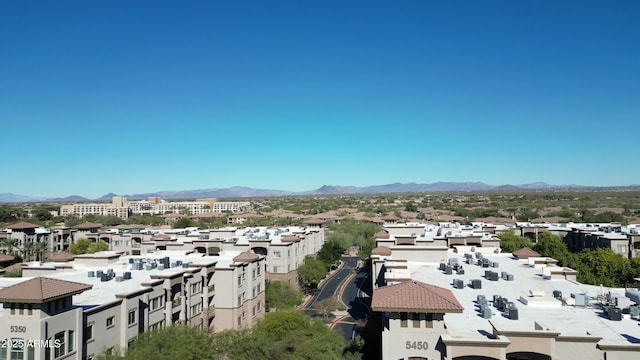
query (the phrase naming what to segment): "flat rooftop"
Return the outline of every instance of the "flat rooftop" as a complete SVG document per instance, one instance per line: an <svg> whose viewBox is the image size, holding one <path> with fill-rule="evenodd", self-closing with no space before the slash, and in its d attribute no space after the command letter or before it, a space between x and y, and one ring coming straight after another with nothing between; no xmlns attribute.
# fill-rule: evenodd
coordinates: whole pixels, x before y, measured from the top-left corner
<svg viewBox="0 0 640 360"><path fill-rule="evenodd" d="M92 289L73 296L73 305L88 308L107 304L117 300L116 295L127 294L147 288L143 284L155 281L151 276L171 276L191 272L194 266L215 264L216 268L227 267L234 263L233 258L241 252L233 252L223 253L219 256L206 256L196 253L186 254L179 252L163 251L143 256L121 256L115 262L108 265L96 266L76 261L62 264L64 268L52 273L45 273L41 276L93 285ZM161 270L157 267L149 270L143 265L142 270L133 270L133 266L128 259L143 259L150 262L164 258L169 257L170 266L178 262L189 263L190 267L184 268L180 265ZM106 273L111 268L116 276L123 276L125 272L131 272L131 279L118 282L115 278L104 282L97 276L89 277L89 271L96 272L100 270ZM24 277L20 278L0 278L0 289L32 278L34 277ZM60 266L60 263L43 263L32 267L53 270L56 265ZM103 252L103 256L110 256L114 252ZM0 319L2 316L2 308L0 308Z"/></svg>
<svg viewBox="0 0 640 360"><path fill-rule="evenodd" d="M462 314L445 314L445 321L452 338L479 339L487 339L487 335L493 333L492 323L501 331L534 331L536 322L546 330L559 333L563 336L588 336L603 337L599 344L628 344L640 342L638 338L640 322L624 314L622 321L610 321L595 304L598 296L610 292L615 297L624 297L625 289L602 288L598 286L585 285L564 279L550 279L544 276L542 269L530 267L528 260L517 260L509 254L483 254L491 263L496 262L498 267L484 267L465 263L464 253L448 252L449 258L457 258L458 263L463 266L464 274L446 274L440 270L440 263L407 262L407 269L412 279L450 289L465 309ZM518 310L518 320L509 319L493 306L493 295L498 295L515 303ZM562 291L562 297L570 302L572 293L586 293L592 299L589 306L575 306L567 305L553 297L554 290ZM486 296L492 311L492 319L486 319L481 316L476 305L477 296L481 294ZM499 276L498 281L490 281L484 277L486 269L497 272ZM475 289L468 286L472 279L481 279L481 289ZM461 279L465 286L461 289L453 288L453 279ZM500 276L503 271L513 275L513 281L504 280ZM521 302L522 297L528 304ZM532 293L539 296L532 297Z"/></svg>

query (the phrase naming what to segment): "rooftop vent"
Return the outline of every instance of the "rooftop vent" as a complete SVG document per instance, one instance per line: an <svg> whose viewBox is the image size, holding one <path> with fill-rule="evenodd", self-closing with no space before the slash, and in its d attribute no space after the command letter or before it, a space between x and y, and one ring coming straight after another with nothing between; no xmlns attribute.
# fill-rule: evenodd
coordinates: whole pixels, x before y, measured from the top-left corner
<svg viewBox="0 0 640 360"><path fill-rule="evenodd" d="M464 285L463 280L459 279L454 279L453 282L453 287L457 289L463 289L464 287Z"/></svg>
<svg viewBox="0 0 640 360"><path fill-rule="evenodd" d="M622 309L621 309L617 307L608 307L610 308L606 309L608 318L613 321L621 321L622 319Z"/></svg>
<svg viewBox="0 0 640 360"><path fill-rule="evenodd" d="M482 283L481 279L472 279L469 286L474 289L481 289L482 287Z"/></svg>

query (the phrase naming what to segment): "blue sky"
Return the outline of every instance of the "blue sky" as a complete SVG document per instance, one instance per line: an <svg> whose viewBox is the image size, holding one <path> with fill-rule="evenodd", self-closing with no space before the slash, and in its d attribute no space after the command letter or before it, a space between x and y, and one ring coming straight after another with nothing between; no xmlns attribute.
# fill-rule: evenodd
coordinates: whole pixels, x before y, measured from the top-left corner
<svg viewBox="0 0 640 360"><path fill-rule="evenodd" d="M110 192L121 194L240 186L301 191L316 189L325 184L364 186L397 182L480 181L496 185L543 181L554 184L621 185L640 184L640 29L637 22L640 1L108 1L9 1L0 1L0 169L0 192L36 196L65 196L73 194L95 198Z"/></svg>

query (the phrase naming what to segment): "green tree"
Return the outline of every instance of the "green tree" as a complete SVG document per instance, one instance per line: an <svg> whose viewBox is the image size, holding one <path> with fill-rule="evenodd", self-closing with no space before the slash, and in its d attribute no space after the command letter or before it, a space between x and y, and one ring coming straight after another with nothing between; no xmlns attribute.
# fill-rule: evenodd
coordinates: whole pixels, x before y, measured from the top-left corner
<svg viewBox="0 0 640 360"><path fill-rule="evenodd" d="M0 241L0 246L5 249L6 253L11 254L15 251L13 250L18 248L18 244L16 239L9 238L5 238Z"/></svg>
<svg viewBox="0 0 640 360"><path fill-rule="evenodd" d="M267 314L254 328L251 336L257 343L270 344L267 353L268 358L277 359L340 359L345 345L339 334L329 329L323 322L315 320L310 321L303 313L289 311L281 311Z"/></svg>
<svg viewBox="0 0 640 360"><path fill-rule="evenodd" d="M87 253L87 250L91 244L91 243L90 239L82 238L75 241L75 242L70 245L68 251L72 254L78 255Z"/></svg>
<svg viewBox="0 0 640 360"><path fill-rule="evenodd" d="M299 280L302 286L306 289L311 289L316 288L319 283L326 275L328 271L328 265L312 256L307 256L305 259L304 264L300 265L298 269Z"/></svg>
<svg viewBox="0 0 640 360"><path fill-rule="evenodd" d="M322 261L327 264L333 264L339 261L346 248L345 246L337 241L333 240L329 240L324 243L317 255L318 259Z"/></svg>
<svg viewBox="0 0 640 360"><path fill-rule="evenodd" d="M36 260L41 261L45 261L46 257L47 257L47 253L49 250L49 244L43 241L42 241L35 243L34 249L34 253L36 257Z"/></svg>
<svg viewBox="0 0 640 360"><path fill-rule="evenodd" d="M109 249L109 247L107 243L101 240L96 242L90 241L92 240L82 238L77 240L69 246L69 252L76 255L84 254L88 254L95 253L101 251L105 251Z"/></svg>
<svg viewBox="0 0 640 360"><path fill-rule="evenodd" d="M547 231L538 234L538 240L535 246L534 245L534 250L544 256L551 257L559 261L561 265L566 266L570 266L567 264L569 257L570 252L567 247L559 236L554 235Z"/></svg>
<svg viewBox="0 0 640 360"><path fill-rule="evenodd" d="M33 216L37 219L41 221L48 221L52 219L53 217L51 213L48 209L44 208L38 208L33 212Z"/></svg>
<svg viewBox="0 0 640 360"><path fill-rule="evenodd" d="M406 205L405 207L405 211L410 212L417 212L417 210L418 210L416 205L413 201L409 201Z"/></svg>
<svg viewBox="0 0 640 360"><path fill-rule="evenodd" d="M109 250L109 247L107 243L101 240L96 242L91 243L87 249L87 253L90 254L97 253L95 252L105 251Z"/></svg>
<svg viewBox="0 0 640 360"><path fill-rule="evenodd" d="M303 294L287 283L280 281L266 281L265 298L265 305L268 311L274 309L290 309L294 308L302 302Z"/></svg>
<svg viewBox="0 0 640 360"><path fill-rule="evenodd" d="M518 236L511 230L509 230L497 235L500 240L500 245L502 252L509 253L513 252L522 248L527 247L532 248L533 245L530 240L525 237Z"/></svg>
<svg viewBox="0 0 640 360"><path fill-rule="evenodd" d="M33 256L35 251L35 243L30 241L24 242L24 243L22 247L22 254L23 258L29 261L33 260Z"/></svg>
<svg viewBox="0 0 640 360"><path fill-rule="evenodd" d="M214 359L216 354L212 345L212 341L213 335L209 332L194 327L182 326L170 326L157 331L151 331L140 334L132 344L122 354L108 355L104 353L97 357L97 359L106 360L116 359L139 360L157 359L162 360L169 360L182 359L186 360L209 359Z"/></svg>
<svg viewBox="0 0 640 360"><path fill-rule="evenodd" d="M185 217L176 221L173 226L174 229L179 229L196 226L196 223L190 219Z"/></svg>

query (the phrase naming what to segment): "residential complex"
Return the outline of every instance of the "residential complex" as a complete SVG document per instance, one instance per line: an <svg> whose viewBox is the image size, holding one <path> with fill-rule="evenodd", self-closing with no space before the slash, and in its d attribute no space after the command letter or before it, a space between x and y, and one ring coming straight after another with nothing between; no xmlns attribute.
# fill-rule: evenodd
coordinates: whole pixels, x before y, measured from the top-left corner
<svg viewBox="0 0 640 360"><path fill-rule="evenodd" d="M484 246L482 239L488 234L471 239L457 240L474 231L451 231L459 244L446 244L441 238L444 231L432 225L406 224L392 224L376 235L377 247L373 250L371 258L373 296L371 321L378 321L382 328L379 340L382 359L636 359L640 351L638 336L640 291L633 289L612 289L581 284L576 281L577 270L557 266L557 261L526 252L500 253L495 246Z"/></svg>
<svg viewBox="0 0 640 360"><path fill-rule="evenodd" d="M197 199L194 201L175 201L169 202L157 197L150 197L145 200L132 201L120 196L114 196L111 203L86 203L62 205L60 209L60 215L65 216L74 215L80 217L89 214L111 216L116 216L126 220L130 214L151 215L155 215L187 211L191 215L199 215L208 213L237 212L243 211L249 208L250 202L219 202L216 198Z"/></svg>
<svg viewBox="0 0 640 360"><path fill-rule="evenodd" d="M324 243L324 230L319 224L302 227L268 228L175 229L163 231L149 230L132 233L101 229L100 224L84 223L71 229L69 241L80 238L106 242L111 250L94 254L72 256L65 252L53 254L47 262L29 262L22 265L22 278L0 278L0 338L25 342L42 341L36 346L0 349L0 359L90 359L105 349L120 350L140 333L172 324L183 324L209 328L215 331L250 327L265 314L264 293L266 280L284 281L298 287L297 267L304 262L305 256L317 253ZM51 241L54 231L43 237L35 224L21 223L10 227L4 234L22 241Z"/></svg>
<svg viewBox="0 0 640 360"><path fill-rule="evenodd" d="M161 252L140 256L124 256L117 252L108 251L89 255L79 255L69 262L34 263L22 268L23 278L0 278L0 300L3 304L0 314L0 334L2 338L26 343L43 342L33 346L0 348L0 358L13 359L90 359L105 349L119 350L126 347L139 333L173 324L183 324L219 330L249 327L264 315L265 257L251 252L224 252L217 256L207 256L196 253Z"/></svg>

